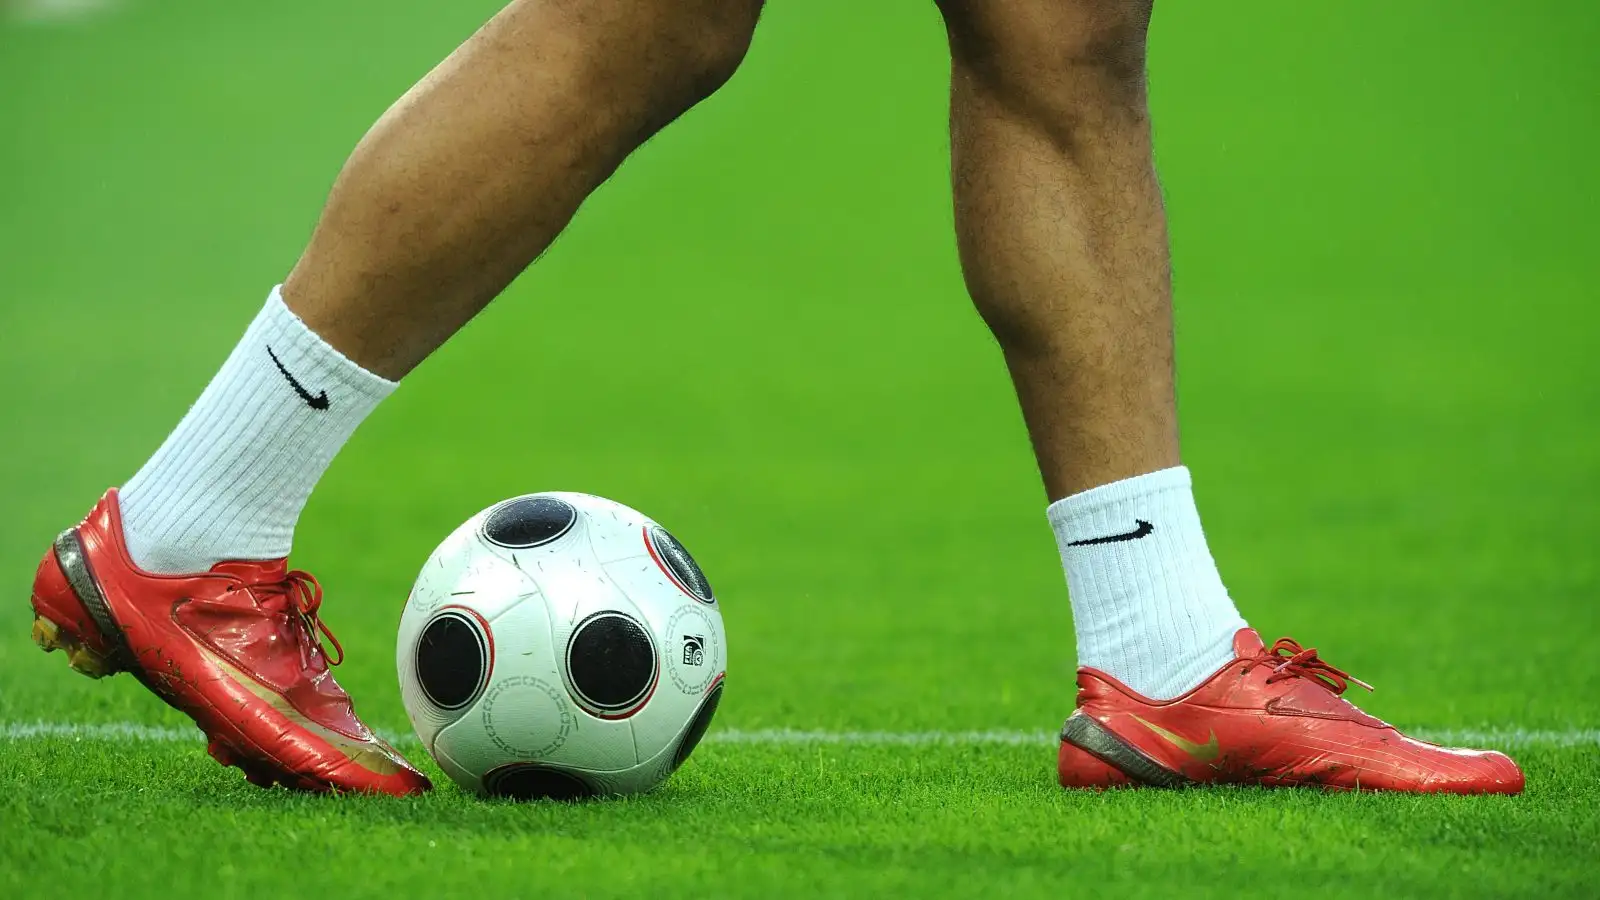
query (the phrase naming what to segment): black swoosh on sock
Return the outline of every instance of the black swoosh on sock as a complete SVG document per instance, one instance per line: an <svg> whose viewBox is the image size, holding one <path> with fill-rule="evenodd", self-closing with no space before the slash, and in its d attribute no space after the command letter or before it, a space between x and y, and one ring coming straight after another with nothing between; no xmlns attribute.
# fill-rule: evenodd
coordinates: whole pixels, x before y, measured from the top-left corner
<svg viewBox="0 0 1600 900"><path fill-rule="evenodd" d="M315 410L324 411L329 408L330 402L325 389L314 396L294 378L268 346L267 352L272 361L294 390L309 407Z"/></svg>
<svg viewBox="0 0 1600 900"><path fill-rule="evenodd" d="M1151 522L1136 518L1136 528L1132 531L1126 533L1093 538L1070 542L1068 546L1079 547L1135 540L1143 538L1153 533L1155 529Z"/></svg>

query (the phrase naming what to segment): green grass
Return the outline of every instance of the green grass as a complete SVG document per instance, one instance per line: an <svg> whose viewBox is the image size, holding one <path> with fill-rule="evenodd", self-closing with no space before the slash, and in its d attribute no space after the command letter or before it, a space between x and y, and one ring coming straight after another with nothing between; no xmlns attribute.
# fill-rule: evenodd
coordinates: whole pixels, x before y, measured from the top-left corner
<svg viewBox="0 0 1600 900"><path fill-rule="evenodd" d="M1512 746L1530 775L1523 798L1420 798L1237 790L1079 795L1052 787L1050 745L765 745L714 741L717 730L1048 731L1071 709L1072 640L1066 598L1023 430L997 353L962 293L951 233L943 126L945 58L937 16L922 0L773 2L746 68L726 91L651 144L586 206L575 226L511 293L406 382L338 459L306 513L295 558L328 586L327 616L351 654L339 677L375 725L404 731L391 648L400 608L417 567L450 527L498 498L535 489L577 489L619 498L660 518L695 552L722 596L731 642L730 688L711 739L663 790L639 799L574 806L480 803L446 785L424 800L303 797L252 789L189 741L0 740L0 895L93 890L113 896L277 897L290 888L342 895L1203 895L1299 889L1329 895L1574 895L1600 892L1600 670L1585 647L1600 624L1600 365L1595 360L1594 118L1600 14L1553 2L1523 4L1514 17L1471 3L1168 4L1158 11L1152 62L1158 141L1174 227L1185 442L1214 549L1243 612L1269 636L1291 632L1379 688L1365 708L1407 728L1590 733L1590 740ZM68 25L0 25L0 430L0 578L15 600L0 636L0 722L184 724L126 677L93 684L31 647L22 596L47 539L152 452L294 258L343 154L382 107L489 13L495 0L239 4L167 0Z"/></svg>

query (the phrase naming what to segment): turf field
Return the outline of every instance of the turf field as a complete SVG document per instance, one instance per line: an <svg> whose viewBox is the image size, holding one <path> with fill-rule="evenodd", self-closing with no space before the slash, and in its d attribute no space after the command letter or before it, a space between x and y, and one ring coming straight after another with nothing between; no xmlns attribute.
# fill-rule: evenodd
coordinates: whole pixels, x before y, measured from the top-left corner
<svg viewBox="0 0 1600 900"><path fill-rule="evenodd" d="M1600 590L1600 363L1596 362L1594 99L1600 91L1600 14L1587 5L1544 0L1496 14L1490 4L1162 0L1153 39L1153 102L1174 230L1185 445L1215 551L1243 611L1269 638L1292 633L1379 688L1364 706L1407 728L1512 750L1529 771L1525 797L1436 799L1235 790L1071 795L1053 786L1051 733L1071 707L1072 639L1066 596L1023 431L996 349L965 301L955 259L946 182L943 32L924 0L773 0L747 66L731 86L633 159L530 275L404 385L346 449L306 512L295 558L329 588L326 615L350 653L339 675L370 722L404 736L391 641L411 578L439 538L470 513L515 492L571 488L619 498L660 518L695 552L722 597L732 650L730 690L708 741L662 791L636 800L575 805L479 803L446 784L426 799L323 798L259 791L206 758L198 733L124 677L94 684L28 642L27 583L47 540L155 449L296 256L343 154L385 105L488 14L496 0L283 0L268 4L136 0L74 20L0 23L0 579L12 599L0 638L0 895L267 897L310 890L333 896L1224 895L1292 890L1321 896L1594 895L1600 891L1600 669L1592 649Z"/></svg>

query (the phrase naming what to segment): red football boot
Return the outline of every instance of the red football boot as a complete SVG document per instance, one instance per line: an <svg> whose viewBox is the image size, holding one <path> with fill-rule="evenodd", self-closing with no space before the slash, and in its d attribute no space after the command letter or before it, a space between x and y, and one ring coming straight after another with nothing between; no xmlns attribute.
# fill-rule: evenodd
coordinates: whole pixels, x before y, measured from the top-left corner
<svg viewBox="0 0 1600 900"><path fill-rule="evenodd" d="M342 649L318 617L322 589L308 573L288 570L284 560L224 562L199 575L171 576L147 573L132 563L125 546L116 490L108 491L82 524L61 534L38 568L32 596L34 640L46 651L63 649L73 669L96 678L127 670L170 705L191 717L209 738L208 752L222 764L239 766L251 782L266 787L276 782L295 789L379 792L398 795L426 792L431 783L356 718L350 698L334 681L317 632L326 635L342 661Z"/></svg>
<svg viewBox="0 0 1600 900"><path fill-rule="evenodd" d="M1516 794L1522 791L1525 777L1513 761L1499 752L1446 748L1409 738L1340 697L1350 681L1367 686L1320 660L1316 652L1284 637L1268 649L1254 630L1242 628L1234 638L1235 659L1189 693L1165 702L1144 698L1097 669L1079 669L1078 707L1062 728L1058 770L1062 786L1098 788L1141 785L1172 787L1216 783L1471 794L1482 793Z"/></svg>

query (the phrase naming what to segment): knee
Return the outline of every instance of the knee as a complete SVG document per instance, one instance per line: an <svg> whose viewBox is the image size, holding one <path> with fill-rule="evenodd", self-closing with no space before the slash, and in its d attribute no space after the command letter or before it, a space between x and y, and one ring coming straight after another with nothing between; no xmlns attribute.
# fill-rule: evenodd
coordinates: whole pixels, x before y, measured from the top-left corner
<svg viewBox="0 0 1600 900"><path fill-rule="evenodd" d="M552 17L553 43L561 45L561 60L571 68L560 81L569 89L584 120L600 124L610 121L605 111L612 110L617 118L650 133L713 93L731 78L747 54L763 5L761 0L546 0L538 9Z"/></svg>
<svg viewBox="0 0 1600 900"><path fill-rule="evenodd" d="M945 19L958 75L971 79L975 87L997 95L1005 103L1051 119L1073 121L1100 113L1129 112L1142 118L1145 108L1146 36L1155 0L1018 0L999 4L982 0L937 0Z"/></svg>
<svg viewBox="0 0 1600 900"><path fill-rule="evenodd" d="M695 93L704 96L714 92L730 79L742 63L750 46L764 0L703 0L693 4L693 14L686 13L672 29L672 41Z"/></svg>

